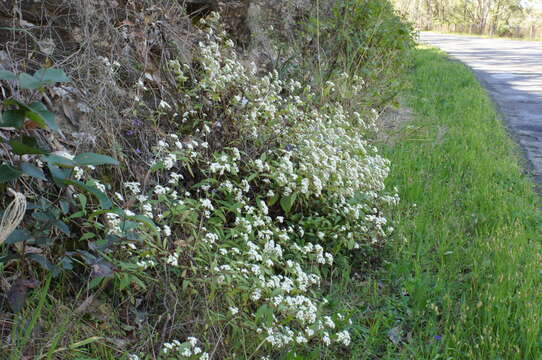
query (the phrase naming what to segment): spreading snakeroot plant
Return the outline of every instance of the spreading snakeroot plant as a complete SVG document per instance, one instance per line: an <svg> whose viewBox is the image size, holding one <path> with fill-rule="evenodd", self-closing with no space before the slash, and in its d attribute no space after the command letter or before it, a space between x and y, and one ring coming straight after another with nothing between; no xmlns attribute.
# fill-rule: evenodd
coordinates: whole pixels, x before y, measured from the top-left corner
<svg viewBox="0 0 542 360"><path fill-rule="evenodd" d="M369 119L366 123L358 113L347 111L338 103L315 104L315 93L295 80L282 81L276 72L257 77L254 65L246 65L235 54L232 44L216 26L217 18L216 13L207 21L206 41L199 44L199 73L188 74L185 66L177 61L170 62L169 67L176 80L181 96L178 104L162 104L160 108L182 114L181 127L190 129L190 137L182 132L170 134L155 145L155 158L150 165L154 183L145 185L135 182L125 182L126 200L134 205L133 211L153 219L160 233L160 240L149 248L132 249L141 269L148 271L161 264L178 273L187 295L195 293L205 300L193 325L177 333L178 337L163 344L160 356L164 359L207 359L220 348L224 359L259 358L287 349L306 349L317 343L330 348L347 348L351 340L346 312L331 309L324 295L327 281L338 257L347 260L354 256L362 256L362 249L384 241L392 230L383 214L384 210L398 202L397 194L387 192L384 185L390 165L364 137L364 131L373 125Z"/></svg>

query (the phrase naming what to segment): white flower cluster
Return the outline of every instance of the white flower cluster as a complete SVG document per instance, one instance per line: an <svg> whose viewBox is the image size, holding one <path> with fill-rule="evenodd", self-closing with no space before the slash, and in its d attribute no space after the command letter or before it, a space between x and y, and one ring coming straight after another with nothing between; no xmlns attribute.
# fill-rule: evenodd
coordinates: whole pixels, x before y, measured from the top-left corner
<svg viewBox="0 0 542 360"><path fill-rule="evenodd" d="M351 343L347 320L339 313L328 314L326 299L321 295L321 268L334 266L337 256L349 257L351 249L384 240L391 230L381 210L398 202L397 195L387 195L384 183L390 165L365 138L362 130L368 127L358 113L348 113L339 104L329 103L323 107L307 106L304 101L316 96L296 81L281 81L276 72L260 78L239 61L226 41L211 28L207 33L207 41L200 44L201 75L191 81L192 87L188 96L197 103L199 97L205 96L207 105L198 107L198 112L187 109L185 118L198 118L196 131L189 139L172 134L158 143L153 169L159 172L155 183L143 192L141 183L129 182L124 184L139 210L158 225L165 262L172 266L182 266L178 248L172 253L178 235L191 241L183 251L190 251L205 281L212 281L225 304L224 313L229 313L228 324L245 328L267 346L259 347L259 357L287 346L317 342L330 346L334 344L347 346ZM196 340L181 343L177 341L164 344L163 353L177 352L186 357L203 354ZM188 78L177 61L169 64L181 88ZM156 265L143 255L139 261L144 268ZM267 315L254 318L253 308ZM226 120L232 132L225 136Z"/></svg>
<svg viewBox="0 0 542 360"><path fill-rule="evenodd" d="M198 346L199 340L194 337L188 337L186 342L182 343L177 340L173 340L172 342L167 342L162 345L162 349L161 353L166 356L177 355L181 359L188 359L209 360L209 354L203 351L201 347Z"/></svg>

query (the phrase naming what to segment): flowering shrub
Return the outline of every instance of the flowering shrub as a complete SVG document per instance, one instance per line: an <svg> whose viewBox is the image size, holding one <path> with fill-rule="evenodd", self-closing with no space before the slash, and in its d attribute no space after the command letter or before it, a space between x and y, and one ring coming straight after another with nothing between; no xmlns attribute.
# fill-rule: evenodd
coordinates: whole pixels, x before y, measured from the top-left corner
<svg viewBox="0 0 542 360"><path fill-rule="evenodd" d="M389 164L364 137L364 130L372 126L371 120L365 122L357 112L350 113L336 102L317 106L312 92L297 81L281 81L276 73L256 77L256 69L242 63L223 33L216 33L216 14L207 32L207 41L200 44L199 72L195 77L185 73L186 67L175 61L169 64L182 96L177 105L163 104L163 110L179 111L182 127L191 135L171 134L157 143L151 167L154 183L146 188L138 182L125 182L126 201L135 205L133 210L153 219L160 233L160 240L150 246L132 248L132 252L142 270L150 270L162 263L181 275L184 287L190 287L205 303L201 311L205 326L193 326L190 332L181 334L210 340L206 343L192 337L163 344L161 354L164 359L207 359L212 354L210 327L223 334L217 340L228 344L229 358L239 358L234 354L243 352L249 357L262 356L284 349L302 349L312 343L320 343L330 347L346 347L350 344L349 321L343 312L331 312L323 293L336 259L362 255L352 251L383 241L391 230L381 210L399 201L397 195L387 193L384 184Z"/></svg>

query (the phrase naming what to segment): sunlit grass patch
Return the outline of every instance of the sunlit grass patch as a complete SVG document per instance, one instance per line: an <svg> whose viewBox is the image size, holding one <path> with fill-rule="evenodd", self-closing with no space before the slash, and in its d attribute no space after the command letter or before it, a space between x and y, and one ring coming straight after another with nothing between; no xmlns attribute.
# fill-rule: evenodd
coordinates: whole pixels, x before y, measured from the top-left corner
<svg viewBox="0 0 542 360"><path fill-rule="evenodd" d="M435 49L421 48L417 50L415 67L412 73L412 87L406 100L415 115L410 124L402 128L403 136L391 146L385 146L384 153L391 161L392 166L388 186L398 186L402 202L397 213L397 241L392 250L395 254L383 281L396 289L391 295L384 295L374 318L378 321L387 321L387 328L379 331L384 338L376 350L385 358L448 359L536 359L541 356L540 335L542 328L539 307L542 299L540 266L541 246L539 200L532 181L525 173L517 146L513 143L487 94L467 68L458 62L450 61ZM393 345L394 327L399 329Z"/></svg>

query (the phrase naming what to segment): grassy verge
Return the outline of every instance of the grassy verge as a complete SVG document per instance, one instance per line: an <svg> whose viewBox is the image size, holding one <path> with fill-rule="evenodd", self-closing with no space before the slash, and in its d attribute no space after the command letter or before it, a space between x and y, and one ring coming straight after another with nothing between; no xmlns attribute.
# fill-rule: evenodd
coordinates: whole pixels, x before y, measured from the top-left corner
<svg viewBox="0 0 542 360"><path fill-rule="evenodd" d="M392 171L388 184L399 188L402 201L397 217L399 239L394 246L395 257L385 275L388 280L364 289L372 298L359 318L365 321L365 336L361 336L357 358L408 359L538 359L542 356L541 329L541 245L539 199L529 178L524 175L519 156L490 100L471 72L460 63L450 61L441 53L432 49L418 49L416 56L408 105L415 115L411 122L399 130L393 146L385 146L385 153L392 162ZM394 291L387 291L385 283L390 284Z"/></svg>

